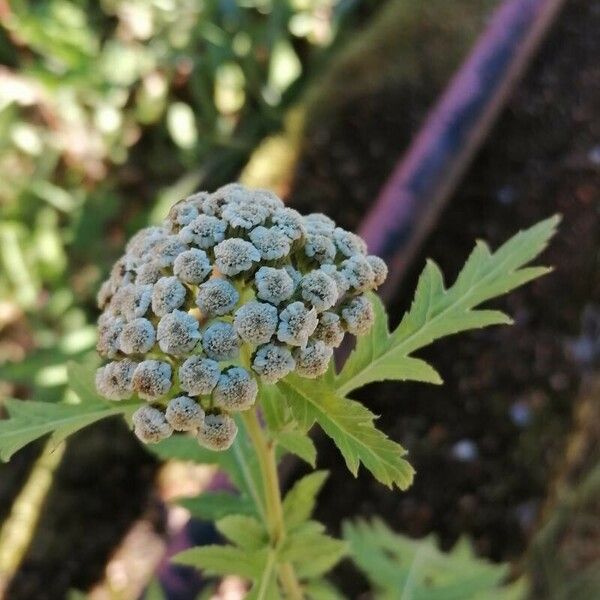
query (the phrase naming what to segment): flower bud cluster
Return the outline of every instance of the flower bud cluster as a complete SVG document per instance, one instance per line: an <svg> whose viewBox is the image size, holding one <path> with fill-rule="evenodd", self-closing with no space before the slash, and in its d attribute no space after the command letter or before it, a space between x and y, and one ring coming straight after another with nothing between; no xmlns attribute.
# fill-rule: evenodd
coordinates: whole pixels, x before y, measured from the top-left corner
<svg viewBox="0 0 600 600"><path fill-rule="evenodd" d="M143 229L130 240L124 256L117 261L97 297L103 312L99 320L98 351L108 362L98 370L95 383L100 394L115 402L136 397L146 402L133 415L134 432L144 443L155 443L177 431L193 432L202 446L221 451L232 445L238 428L231 414L252 408L259 391L258 381L271 385L292 372L309 379L323 375L331 362L333 350L341 344L346 333L362 335L369 331L374 319L373 308L365 293L383 284L388 270L381 258L368 255L365 241L321 214L301 215L268 191L248 189L233 183L212 193L200 192L174 205L162 226Z"/></svg>

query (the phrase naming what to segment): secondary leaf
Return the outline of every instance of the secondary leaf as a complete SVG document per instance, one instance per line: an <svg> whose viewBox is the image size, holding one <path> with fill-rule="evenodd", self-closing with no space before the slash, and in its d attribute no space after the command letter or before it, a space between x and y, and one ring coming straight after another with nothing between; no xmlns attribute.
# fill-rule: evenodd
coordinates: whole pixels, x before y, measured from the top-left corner
<svg viewBox="0 0 600 600"><path fill-rule="evenodd" d="M316 460L316 449L313 442L306 433L306 429L300 429L292 417L284 395L279 386L275 385L260 385L260 401L263 414L270 433L279 446L303 459L314 467Z"/></svg>
<svg viewBox="0 0 600 600"><path fill-rule="evenodd" d="M228 515L237 514L252 515L256 513L256 509L251 500L244 496L225 492L204 492L196 497L178 499L177 503L187 509L196 518L205 520L216 521Z"/></svg>
<svg viewBox="0 0 600 600"><path fill-rule="evenodd" d="M51 434L50 443L55 447L68 437L83 428L105 418L122 415L129 421L134 411L140 406L140 402L108 402L96 393L94 382L95 361L82 364L70 362L68 366L69 385L79 398L79 403L24 401L7 399L3 402L10 418L0 421L0 460L7 461L19 449L41 437Z"/></svg>
<svg viewBox="0 0 600 600"><path fill-rule="evenodd" d="M377 599L396 600L400 598L414 600L464 600L520 598L520 585L502 586L509 569L506 565L491 563L476 556L466 541L458 542L450 553L442 553L432 537L417 540L395 534L381 520L375 520L370 524L364 521L345 523L343 529L344 537L350 544L351 558L366 575L375 589Z"/></svg>
<svg viewBox="0 0 600 600"><path fill-rule="evenodd" d="M280 553L280 560L292 562L297 574L301 578L315 578L331 570L347 553L348 544L344 541L335 539L325 534L323 526L315 521L310 521L302 525L289 535Z"/></svg>
<svg viewBox="0 0 600 600"><path fill-rule="evenodd" d="M261 523L256 519L252 517L244 515L229 515L217 521L216 526L217 530L231 542L244 549L251 550L257 550L267 545L268 541L267 533Z"/></svg>
<svg viewBox="0 0 600 600"><path fill-rule="evenodd" d="M302 379L291 375L279 382L295 417L302 426L310 426L315 419L328 436L332 438L342 454L350 471L356 476L361 462L374 475L377 480L391 488L395 485L403 490L409 488L415 471L403 457L406 453L404 448L391 440L374 426L375 415L360 403L339 396L323 382L316 381L309 387L305 386Z"/></svg>
<svg viewBox="0 0 600 600"><path fill-rule="evenodd" d="M329 475L327 471L315 471L297 481L291 489L286 495L283 502L284 518L287 528L291 530L305 521L310 518L314 510L317 496Z"/></svg>
<svg viewBox="0 0 600 600"><path fill-rule="evenodd" d="M17 451L29 443L48 434L52 434L50 443L55 446L71 435L83 428L97 421L116 415L121 415L128 417L139 407L139 403L95 401L83 401L79 404L53 403L7 399L3 402L10 418L0 421L0 460L7 461Z"/></svg>
<svg viewBox="0 0 600 600"><path fill-rule="evenodd" d="M201 570L207 575L237 575L254 581L260 578L266 565L268 553L267 547L259 550L246 550L232 546L208 545L186 550L176 555L173 559L175 563L194 567Z"/></svg>
<svg viewBox="0 0 600 600"><path fill-rule="evenodd" d="M336 379L336 385L342 396L370 382L388 379L408 379L441 384L441 379L435 370L423 361L410 356L414 351L427 345L436 339L470 329L511 323L511 318L499 311L476 308L488 300L502 295L550 271L544 267L523 267L541 253L556 230L560 218L552 217L514 236L492 254L484 242L478 242L454 284L446 290L441 272L433 261L429 261L420 277L411 307L394 333L389 333L385 311L379 300L372 296L376 315L375 325L369 335L359 338L356 346Z"/></svg>
<svg viewBox="0 0 600 600"><path fill-rule="evenodd" d="M317 452L314 443L308 435L298 430L283 431L275 435L276 442L286 450L296 455L305 461L314 468L316 463Z"/></svg>

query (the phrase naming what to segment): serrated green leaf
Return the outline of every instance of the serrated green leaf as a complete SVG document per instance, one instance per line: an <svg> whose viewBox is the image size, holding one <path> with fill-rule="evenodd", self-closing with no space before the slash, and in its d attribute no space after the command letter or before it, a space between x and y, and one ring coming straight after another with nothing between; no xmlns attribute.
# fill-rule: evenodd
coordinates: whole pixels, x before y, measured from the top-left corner
<svg viewBox="0 0 600 600"><path fill-rule="evenodd" d="M50 434L50 444L56 446L68 437L83 428L105 418L121 415L129 421L134 411L140 406L140 402L109 402L98 395L95 389L94 378L96 361L89 361L83 365L72 362L68 364L69 385L81 401L77 404L30 401L23 401L7 399L3 402L10 418L0 421L0 460L7 461L19 449L41 437Z"/></svg>
<svg viewBox="0 0 600 600"><path fill-rule="evenodd" d="M314 510L317 496L329 475L328 471L315 471L297 481L286 495L283 502L284 519L288 530L292 530L299 525L310 518Z"/></svg>
<svg viewBox="0 0 600 600"><path fill-rule="evenodd" d="M237 514L252 515L256 515L256 508L250 499L242 495L223 492L204 492L196 497L178 499L177 504L189 510L193 517L200 519L212 521L216 521L228 515Z"/></svg>
<svg viewBox="0 0 600 600"><path fill-rule="evenodd" d="M349 542L351 558L365 574L375 589L376 597L389 600L403 598L414 600L479 600L495 598L505 598L504 594L516 590L513 586L501 586L508 571L507 565L494 564L476 556L466 540L461 541L447 554L438 549L435 539L431 536L418 540L395 534L380 519L369 523L362 521L344 524L343 531L344 538Z"/></svg>
<svg viewBox="0 0 600 600"><path fill-rule="evenodd" d="M335 539L325 534L323 526L315 521L310 521L303 524L290 534L280 552L279 560L283 562L290 562L295 568L297 575L301 578L312 578L317 577L329 571L347 554L348 544L344 541Z"/></svg>
<svg viewBox="0 0 600 600"><path fill-rule="evenodd" d="M515 235L492 254L485 243L478 242L454 284L446 290L441 272L433 261L428 261L419 279L413 302L396 330L390 335L384 308L379 300L372 296L376 317L374 326L370 334L359 338L356 346L336 379L336 387L343 396L370 382L388 379L408 379L440 384L441 379L435 370L423 361L409 356L415 351L442 337L471 329L511 323L511 318L499 311L477 309L482 303L506 293L551 271L544 267L523 267L541 253L555 232L559 217L553 217Z"/></svg>
<svg viewBox="0 0 600 600"><path fill-rule="evenodd" d="M7 461L17 451L38 438L51 434L51 444L57 446L69 436L99 420L118 415L129 416L139 407L139 403L95 401L83 402L79 404L51 403L7 399L3 402L10 418L0 421L0 460Z"/></svg>
<svg viewBox="0 0 600 600"><path fill-rule="evenodd" d="M219 532L232 543L241 548L249 550L257 550L267 545L268 541L268 536L262 524L256 519L250 516L244 515L230 515L221 519L216 522L216 527Z"/></svg>
<svg viewBox="0 0 600 600"><path fill-rule="evenodd" d="M316 463L317 452L313 441L308 435L298 430L293 431L283 431L275 435L275 441L286 450L296 455L305 461L314 468Z"/></svg>
<svg viewBox="0 0 600 600"><path fill-rule="evenodd" d="M423 360L392 351L390 340L391 336L388 330L386 311L379 297L374 294L369 294L375 313L375 320L374 325L368 334L359 338L355 350L351 353L345 366L334 385L343 389L346 393L369 383L388 379L417 381L438 384L443 382L441 377L436 370ZM345 379L349 377L351 373L356 373L352 378L352 386L346 391L344 385ZM369 365L368 369L363 367Z"/></svg>
<svg viewBox="0 0 600 600"><path fill-rule="evenodd" d="M266 565L269 550L265 548L258 550L246 550L232 546L209 545L186 550L176 555L172 560L177 564L194 567L201 570L207 575L237 575L255 581L260 579Z"/></svg>
<svg viewBox="0 0 600 600"><path fill-rule="evenodd" d="M332 438L342 454L350 471L356 476L361 463L374 475L377 480L391 488L395 485L401 489L407 489L412 482L414 470L403 457L406 453L404 448L391 440L374 426L375 415L361 404L338 395L324 383L316 380L310 388L304 386L303 380L294 375L290 375L278 384L285 390L287 400L296 419L302 424L312 423L315 419L328 436Z"/></svg>

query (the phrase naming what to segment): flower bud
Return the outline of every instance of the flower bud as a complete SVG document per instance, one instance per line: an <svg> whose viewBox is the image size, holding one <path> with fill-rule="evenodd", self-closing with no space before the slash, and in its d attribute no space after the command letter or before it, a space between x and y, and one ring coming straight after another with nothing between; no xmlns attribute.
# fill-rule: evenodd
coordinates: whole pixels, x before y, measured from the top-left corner
<svg viewBox="0 0 600 600"><path fill-rule="evenodd" d="M255 355L252 365L253 370L267 383L275 383L290 373L295 368L295 361L290 350L287 347L271 343L259 347Z"/></svg>
<svg viewBox="0 0 600 600"><path fill-rule="evenodd" d="M276 308L270 304L254 301L246 304L236 311L234 321L234 326L237 333L244 341L254 345L263 344L271 340L277 328L278 320L278 313Z"/></svg>
<svg viewBox="0 0 600 600"><path fill-rule="evenodd" d="M204 351L208 357L218 361L236 359L239 353L240 341L234 327L229 323L217 321L205 329L203 336L203 347Z"/></svg>
<svg viewBox="0 0 600 600"><path fill-rule="evenodd" d="M247 202L241 202L239 203L230 203L225 206L222 211L222 216L224 220L228 222L231 227L249 230L259 225L263 224L269 215L270 211L259 204Z"/></svg>
<svg viewBox="0 0 600 600"><path fill-rule="evenodd" d="M209 317L224 315L232 310L239 300L239 294L235 287L226 279L213 278L199 286L196 298L196 303L204 315Z"/></svg>
<svg viewBox="0 0 600 600"><path fill-rule="evenodd" d="M306 236L306 241L304 247L305 255L322 264L327 263L331 263L335 260L336 254L336 248L333 241L325 235L310 233Z"/></svg>
<svg viewBox="0 0 600 600"><path fill-rule="evenodd" d="M342 310L342 316L347 330L354 335L362 335L367 334L374 322L374 312L371 302L364 296L359 296L352 299Z"/></svg>
<svg viewBox="0 0 600 600"><path fill-rule="evenodd" d="M145 360L137 365L133 374L132 382L133 388L138 394L140 398L150 401L155 400L165 395L171 389L171 366L167 363L155 360Z"/></svg>
<svg viewBox="0 0 600 600"><path fill-rule="evenodd" d="M229 238L219 243L214 250L216 259L215 263L221 274L228 276L234 276L251 269L255 263L259 262L261 257L260 253L253 244L239 238Z"/></svg>
<svg viewBox="0 0 600 600"><path fill-rule="evenodd" d="M302 216L302 215L295 210L290 208L281 208L276 210L272 216L273 225L292 242L300 239L306 235L306 230Z"/></svg>
<svg viewBox="0 0 600 600"><path fill-rule="evenodd" d="M168 354L176 355L181 355L191 351L196 347L201 338L198 321L190 314L179 310L175 310L161 318L157 328L157 340L162 351Z"/></svg>
<svg viewBox="0 0 600 600"><path fill-rule="evenodd" d="M335 222L330 218L322 213L312 213L304 217L305 226L309 234L318 234L327 236L331 236L336 226Z"/></svg>
<svg viewBox="0 0 600 600"><path fill-rule="evenodd" d="M342 254L348 258L357 255L366 255L367 251L367 246L363 239L351 232L345 230L339 227L336 227L333 233L333 238L338 249Z"/></svg>
<svg viewBox="0 0 600 600"><path fill-rule="evenodd" d="M366 291L373 288L375 283L375 276L373 270L366 257L360 255L356 255L343 261L341 265L341 272L348 282L351 289L360 292Z"/></svg>
<svg viewBox="0 0 600 600"><path fill-rule="evenodd" d="M346 294L350 288L350 284L342 272L338 270L334 264L325 264L320 266L320 270L325 273L335 281L337 289L338 294L336 302L342 298Z"/></svg>
<svg viewBox="0 0 600 600"><path fill-rule="evenodd" d="M155 341L155 331L151 322L144 318L138 318L128 323L124 326L119 339L120 350L126 354L132 354L145 353L150 351L154 345Z"/></svg>
<svg viewBox="0 0 600 600"><path fill-rule="evenodd" d="M177 256L188 249L187 245L182 241L178 235L168 235L152 249L152 253L158 263L163 267L167 267L172 266Z"/></svg>
<svg viewBox="0 0 600 600"><path fill-rule="evenodd" d="M262 259L268 261L281 259L288 255L290 251L290 243L289 238L278 229L273 227L267 228L260 226L252 230L249 235L251 241L260 253Z"/></svg>
<svg viewBox="0 0 600 600"><path fill-rule="evenodd" d="M299 348L294 351L294 357L296 361L295 372L302 377L311 378L315 378L321 376L326 372L331 359L333 355L333 349L321 341L317 340L308 344L305 348Z"/></svg>
<svg viewBox="0 0 600 600"><path fill-rule="evenodd" d="M248 202L259 205L268 210L268 216L280 209L284 209L284 204L281 199L278 198L276 194L269 190L265 189L255 189L250 191L248 198ZM248 190L242 188L245 193L244 196L248 193Z"/></svg>
<svg viewBox="0 0 600 600"><path fill-rule="evenodd" d="M162 440L167 438L172 434L173 430L171 426L167 421L164 414L158 409L150 406L143 406L134 412L132 419L135 435L144 443L157 443Z"/></svg>
<svg viewBox="0 0 600 600"><path fill-rule="evenodd" d="M225 239L225 234L227 227L227 223L217 217L206 215L200 215L189 224L182 228L179 234L179 238L187 244L193 244L202 249L209 249Z"/></svg>
<svg viewBox="0 0 600 600"><path fill-rule="evenodd" d="M205 416L204 412L197 402L190 398L185 396L180 396L170 400L167 406L165 415L166 419L172 428L177 431L194 431L201 427L204 421Z"/></svg>
<svg viewBox="0 0 600 600"><path fill-rule="evenodd" d="M213 394L214 401L216 406L228 411L244 411L251 407L255 402L258 392L258 386L256 381L245 369L238 367L232 367L221 375L215 388Z"/></svg>
<svg viewBox="0 0 600 600"><path fill-rule="evenodd" d="M229 416L225 414L214 415L209 413L205 418L203 423L198 430L197 439L201 445L211 450L218 451L223 451L228 449L233 443L237 434L237 427L234 420Z"/></svg>
<svg viewBox="0 0 600 600"><path fill-rule="evenodd" d="M162 270L158 261L151 260L139 266L137 270L137 275L134 282L138 285L151 284L155 284L162 276Z"/></svg>
<svg viewBox="0 0 600 600"><path fill-rule="evenodd" d="M100 323L99 321L97 350L102 357L110 358L114 358L118 355L120 335L125 325L125 320L120 317L115 317L109 316L109 318L105 319Z"/></svg>
<svg viewBox="0 0 600 600"><path fill-rule="evenodd" d="M150 307L152 296L152 285L142 285L128 284L121 288L113 297L112 306L115 312L124 316L127 320L131 320L144 316Z"/></svg>
<svg viewBox="0 0 600 600"><path fill-rule="evenodd" d="M257 272L255 276L255 284L257 291L257 297L261 299L276 305L290 298L293 294L296 287L292 278L286 269L279 269L263 266Z"/></svg>
<svg viewBox="0 0 600 600"><path fill-rule="evenodd" d="M222 217L222 210L231 202L236 200L245 191L244 187L237 183L232 183L221 187L203 201L202 208L204 213L211 216Z"/></svg>
<svg viewBox="0 0 600 600"><path fill-rule="evenodd" d="M197 396L210 394L213 389L217 384L220 374L219 363L211 359L195 355L185 360L179 369L179 377L180 387L185 391L192 396Z"/></svg>
<svg viewBox="0 0 600 600"><path fill-rule="evenodd" d="M319 322L313 335L315 339L322 341L328 346L336 348L340 346L343 340L345 333L340 318L337 314L330 312L324 312L319 317Z"/></svg>
<svg viewBox="0 0 600 600"><path fill-rule="evenodd" d="M108 399L113 400L122 400L130 398L133 392L133 378L137 364L127 358L123 360L109 363L96 371L95 383L98 393Z"/></svg>
<svg viewBox="0 0 600 600"><path fill-rule="evenodd" d="M143 229L136 233L127 244L126 249L127 254L138 259L143 259L149 256L156 246L166 238L167 232L161 227L152 226Z"/></svg>
<svg viewBox="0 0 600 600"><path fill-rule="evenodd" d="M152 310L158 316L164 316L181 306L185 302L186 294L186 287L175 277L161 277L154 286L152 293Z"/></svg>
<svg viewBox="0 0 600 600"><path fill-rule="evenodd" d="M319 313L330 308L335 304L338 298L338 288L335 281L322 270L316 270L309 273L303 277L300 283L300 288L303 299L313 306Z"/></svg>
<svg viewBox="0 0 600 600"><path fill-rule="evenodd" d="M178 255L174 262L173 269L174 275L184 282L190 284L200 284L208 275L213 270L207 255L203 250L195 249L190 249Z"/></svg>
<svg viewBox="0 0 600 600"><path fill-rule="evenodd" d="M108 306L113 295L113 288L111 280L105 280L102 284L98 292L96 297L97 305L100 310L104 310Z"/></svg>
<svg viewBox="0 0 600 600"><path fill-rule="evenodd" d="M198 207L186 200L182 200L173 205L168 214L168 222L174 226L179 227L185 227L199 215Z"/></svg>
<svg viewBox="0 0 600 600"><path fill-rule="evenodd" d="M372 255L367 256L367 260L373 271L374 275L374 285L376 288L382 285L385 281L387 277L388 273L388 268L385 262L380 257Z"/></svg>
<svg viewBox="0 0 600 600"><path fill-rule="evenodd" d="M318 322L317 314L315 308L307 309L302 302L294 302L286 307L280 314L280 322L277 331L277 337L279 341L287 343L293 346L306 346L308 338L314 331Z"/></svg>

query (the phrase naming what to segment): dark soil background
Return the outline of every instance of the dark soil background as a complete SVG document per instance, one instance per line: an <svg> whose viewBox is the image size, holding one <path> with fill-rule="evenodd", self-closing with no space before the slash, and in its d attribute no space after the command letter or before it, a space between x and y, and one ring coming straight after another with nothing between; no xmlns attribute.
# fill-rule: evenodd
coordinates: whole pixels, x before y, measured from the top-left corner
<svg viewBox="0 0 600 600"><path fill-rule="evenodd" d="M319 440L319 466L333 471L319 502L317 516L337 532L343 519L380 514L394 529L418 536L435 531L447 548L462 534L469 534L479 552L496 560L517 559L524 551L548 492L560 466L583 373L598 360L597 344L581 324L594 318L600 301L600 272L598 268L600 163L600 63L600 3L583 0L569 1L538 57L456 192L393 303L390 319L396 324L409 302L425 257L434 257L451 282L477 238L485 238L495 247L518 230L559 211L564 217L558 234L542 261L555 266L556 272L495 304L516 318L514 327L493 328L440 342L421 355L435 365L445 379L445 386L378 384L361 391L359 398L381 417L379 424L391 437L404 443L417 473L414 485L405 494L390 493L363 472L357 480L340 467L338 452L326 439ZM302 210L325 210L346 227L356 228L407 141L421 123L428 90L383 87L377 92L346 104L312 127L296 178L290 203ZM350 597L356 597L361 578L347 565L338 569L336 581Z"/></svg>

